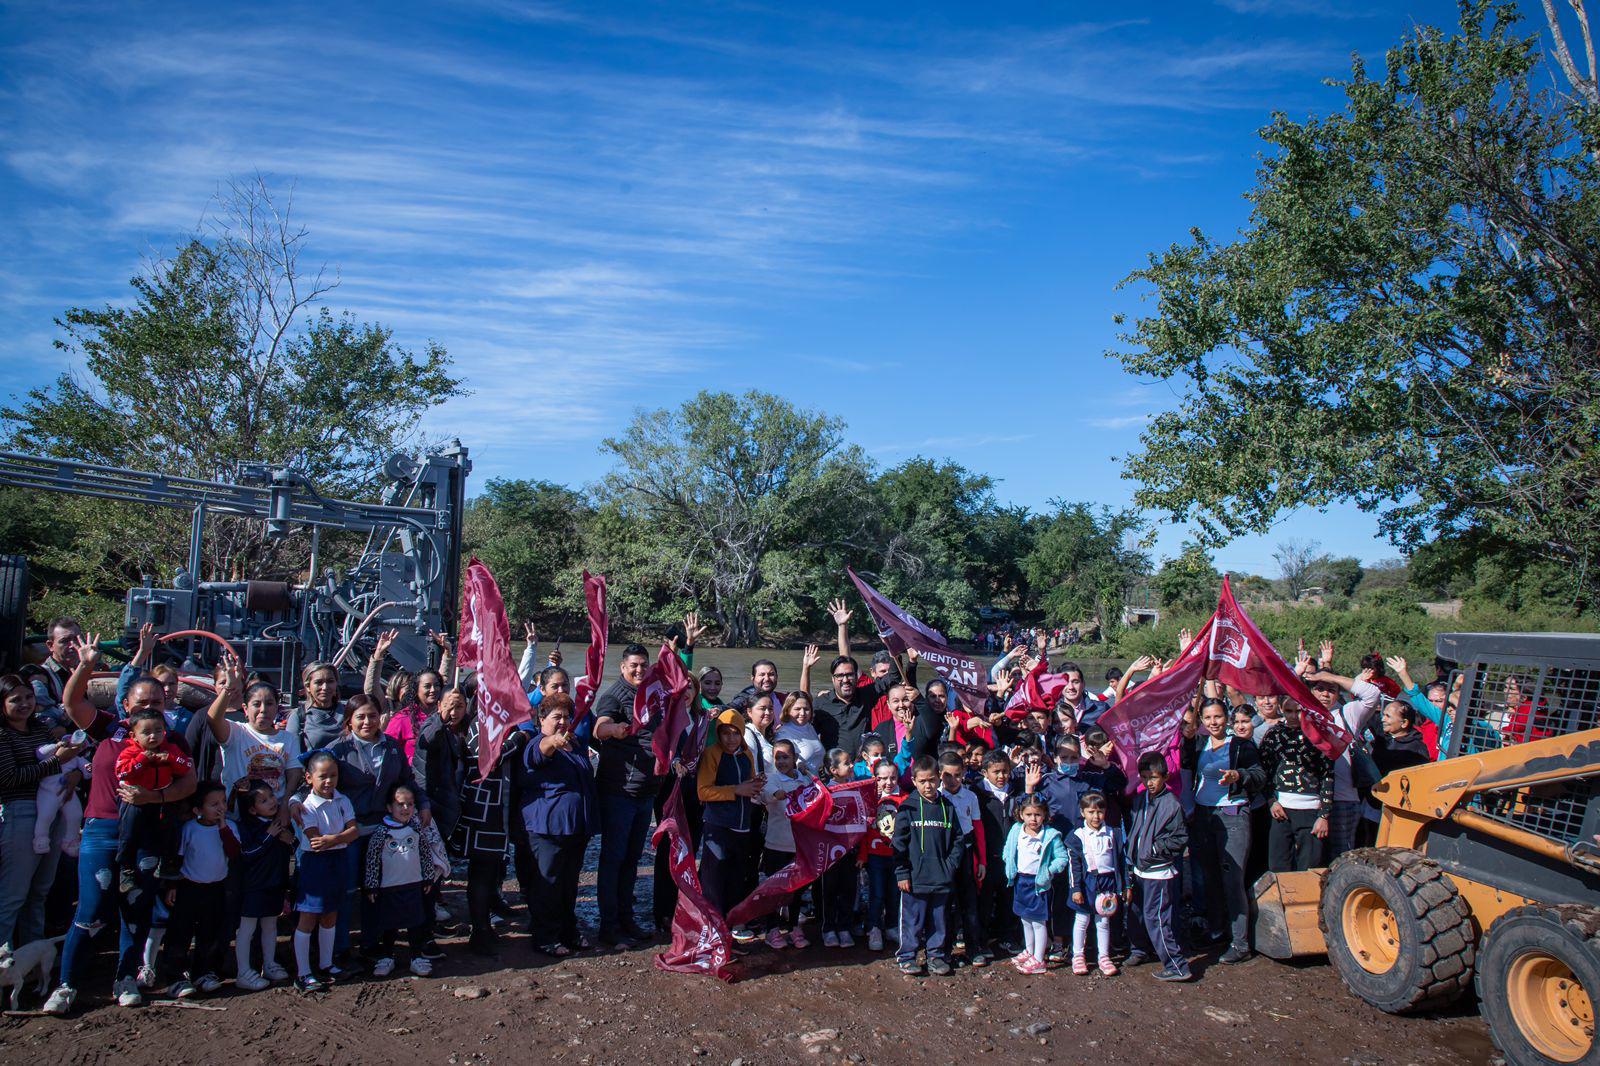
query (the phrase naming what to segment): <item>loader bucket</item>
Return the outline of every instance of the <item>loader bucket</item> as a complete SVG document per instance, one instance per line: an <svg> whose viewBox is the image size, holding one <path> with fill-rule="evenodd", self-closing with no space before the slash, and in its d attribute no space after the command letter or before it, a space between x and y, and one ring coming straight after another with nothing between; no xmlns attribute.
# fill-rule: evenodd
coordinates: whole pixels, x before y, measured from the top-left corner
<svg viewBox="0 0 1600 1066"><path fill-rule="evenodd" d="M1326 954L1326 945L1319 927L1319 910L1324 869L1303 872L1267 873L1257 881L1254 888L1256 907L1254 922L1254 944L1259 953L1278 960Z"/></svg>

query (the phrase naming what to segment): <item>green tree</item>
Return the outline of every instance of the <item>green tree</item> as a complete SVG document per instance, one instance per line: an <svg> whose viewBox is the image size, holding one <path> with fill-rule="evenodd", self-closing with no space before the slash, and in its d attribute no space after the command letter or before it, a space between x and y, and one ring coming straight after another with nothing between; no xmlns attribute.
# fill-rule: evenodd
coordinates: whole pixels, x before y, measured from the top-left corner
<svg viewBox="0 0 1600 1066"><path fill-rule="evenodd" d="M985 521L996 509L991 480L956 464L915 457L880 475L873 486L878 501L882 560L874 576L878 589L926 622L960 638L976 630L978 609L986 575L983 564Z"/></svg>
<svg viewBox="0 0 1600 1066"><path fill-rule="evenodd" d="M1353 596L1365 572L1359 560L1353 557L1323 557L1319 562L1318 569L1327 592L1346 597Z"/></svg>
<svg viewBox="0 0 1600 1066"><path fill-rule="evenodd" d="M1206 613L1215 608L1220 588L1221 576L1216 570L1209 552L1201 545L1187 541L1178 556L1164 562L1151 581L1165 608L1190 613Z"/></svg>
<svg viewBox="0 0 1600 1066"><path fill-rule="evenodd" d="M585 498L571 489L546 481L493 479L469 505L464 520L464 556L475 554L492 569L504 597L508 613L515 620L532 619L548 630L549 624L579 616L572 608L582 599L571 594L578 580L572 576L583 557L586 527L592 514Z"/></svg>
<svg viewBox="0 0 1600 1066"><path fill-rule="evenodd" d="M797 568L780 566L778 553L815 551L827 547L854 547L867 551L869 466L859 449L844 442L842 421L800 409L780 397L754 390L743 395L703 391L674 410L639 411L623 435L605 440L600 447L617 461L599 488L602 500L649 526L664 563L675 571L674 590L698 600L717 622L729 644L753 644L760 638L762 606L805 593Z"/></svg>
<svg viewBox="0 0 1600 1066"><path fill-rule="evenodd" d="M1057 626L1094 620L1104 633L1120 623L1122 597L1131 583L1149 572L1149 559L1133 542L1144 526L1135 512L1102 508L1097 513L1090 504L1053 501L1055 513L1041 519L1032 550L1023 560L1022 568L1034 590L1039 590L1038 602L1049 623Z"/></svg>
<svg viewBox="0 0 1600 1066"><path fill-rule="evenodd" d="M1407 551L1436 536L1478 529L1566 569L1568 600L1591 598L1600 582L1600 314L1600 110L1591 72L1568 96L1547 91L1536 38L1518 36L1515 6L1464 2L1457 34L1421 27L1390 51L1380 77L1356 60L1339 113L1298 123L1280 114L1261 132L1269 150L1259 171L1249 226L1232 243L1218 243L1196 230L1126 279L1152 288L1156 309L1126 333L1120 359L1131 372L1180 385L1181 402L1149 424L1124 474L1139 483L1136 504L1199 523L1208 544L1267 529L1285 511L1344 500L1379 512L1380 528Z"/></svg>
<svg viewBox="0 0 1600 1066"><path fill-rule="evenodd" d="M209 235L184 241L171 258L154 262L131 281L130 305L70 309L57 322L65 335L55 345L84 363L85 377L70 373L9 403L0 418L10 448L207 479L231 479L238 461L255 460L300 468L329 496L361 496L372 489L389 454L414 443L421 414L463 392L443 348L431 343L418 354L395 345L390 330L321 307L335 281L302 269L298 260L306 235L260 181L235 188L222 202ZM74 550L81 568L73 579L84 592L115 589L142 574L168 574L187 557L187 514L98 502L63 507L75 520ZM302 537L271 543L257 521L212 519L203 577L265 576L303 565L307 545Z"/></svg>

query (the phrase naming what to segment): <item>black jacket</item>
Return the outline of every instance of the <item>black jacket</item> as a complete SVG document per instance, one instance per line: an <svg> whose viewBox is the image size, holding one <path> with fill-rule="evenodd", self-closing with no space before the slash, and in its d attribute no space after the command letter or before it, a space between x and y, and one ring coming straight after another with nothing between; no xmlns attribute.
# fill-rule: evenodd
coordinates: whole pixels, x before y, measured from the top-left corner
<svg viewBox="0 0 1600 1066"><path fill-rule="evenodd" d="M1187 830L1182 807L1169 788L1153 800L1147 792L1140 795L1134 808L1131 826L1126 836L1127 856L1130 866L1148 874L1174 869L1188 844Z"/></svg>
<svg viewBox="0 0 1600 1066"><path fill-rule="evenodd" d="M462 791L466 781L466 741L461 734L447 727L436 713L425 722L419 734L412 761L413 773L429 799L434 820L443 839L449 841L452 837L462 809Z"/></svg>
<svg viewBox="0 0 1600 1066"><path fill-rule="evenodd" d="M1267 785L1267 775L1258 749L1252 740L1244 739L1230 734L1229 751L1229 769L1240 772L1240 779L1228 788L1229 799L1247 801L1251 797L1264 791ZM1197 770L1200 755L1210 740L1209 735L1201 735L1181 749L1180 760L1183 768L1192 771Z"/></svg>
<svg viewBox="0 0 1600 1066"><path fill-rule="evenodd" d="M363 826L376 826L387 813L385 798L389 789L400 782L414 791L419 809L431 809L428 794L420 788L400 742L387 734L381 734L378 743L383 749L381 768L374 765L363 750L361 743L347 733L327 748L339 764L338 791L350 800L359 824ZM300 794L305 795L308 790L303 784Z"/></svg>
<svg viewBox="0 0 1600 1066"><path fill-rule="evenodd" d="M1372 745L1371 754L1381 774L1386 775L1392 771L1426 763L1430 761L1426 743L1419 731L1413 730L1408 737L1399 740L1381 731Z"/></svg>
<svg viewBox="0 0 1600 1066"><path fill-rule="evenodd" d="M896 881L910 881L912 893L921 894L952 892L964 851L959 818L949 800L941 793L932 802L924 800L914 789L900 805L897 811L891 840L896 866Z"/></svg>

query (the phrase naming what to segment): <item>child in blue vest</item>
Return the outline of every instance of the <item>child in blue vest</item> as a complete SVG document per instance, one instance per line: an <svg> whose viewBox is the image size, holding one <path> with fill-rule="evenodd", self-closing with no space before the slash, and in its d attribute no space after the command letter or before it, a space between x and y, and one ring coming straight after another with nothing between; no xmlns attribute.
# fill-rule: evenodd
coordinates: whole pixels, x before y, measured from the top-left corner
<svg viewBox="0 0 1600 1066"><path fill-rule="evenodd" d="M1086 957L1087 930L1091 920L1095 923L1100 971L1107 976L1114 976L1119 972L1111 957L1112 916L1118 912L1127 887L1124 837L1120 828L1107 824L1107 802L1097 791L1082 796L1080 807L1083 824L1071 832L1067 838L1070 903L1074 916L1072 940L1072 966L1074 974L1085 975L1089 972Z"/></svg>

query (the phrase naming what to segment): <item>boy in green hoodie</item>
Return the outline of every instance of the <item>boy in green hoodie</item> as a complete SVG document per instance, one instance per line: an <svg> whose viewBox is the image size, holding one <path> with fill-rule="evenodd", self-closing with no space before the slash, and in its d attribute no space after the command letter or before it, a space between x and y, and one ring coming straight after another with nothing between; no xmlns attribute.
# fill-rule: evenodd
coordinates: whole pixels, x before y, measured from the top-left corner
<svg viewBox="0 0 1600 1066"><path fill-rule="evenodd" d="M953 807L941 791L938 767L934 759L925 755L912 765L913 793L901 803L896 813L892 838L898 886L901 893L898 963L901 973L920 977L922 970L917 961L918 948L926 948L928 972L938 976L950 975L945 912L963 854L960 821Z"/></svg>

